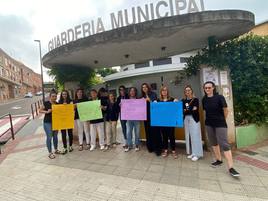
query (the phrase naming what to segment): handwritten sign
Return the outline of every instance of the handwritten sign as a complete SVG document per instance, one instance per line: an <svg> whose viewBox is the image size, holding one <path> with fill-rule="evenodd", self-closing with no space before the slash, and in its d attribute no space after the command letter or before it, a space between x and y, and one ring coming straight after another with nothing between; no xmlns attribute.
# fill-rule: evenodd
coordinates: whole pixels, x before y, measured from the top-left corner
<svg viewBox="0 0 268 201"><path fill-rule="evenodd" d="M82 121L86 121L99 119L103 118L102 112L101 109L101 105L100 100L94 100L96 101L92 101L82 102L77 104L77 108L80 120Z"/></svg>
<svg viewBox="0 0 268 201"><path fill-rule="evenodd" d="M146 100L144 99L122 99L121 102L121 119L124 120L146 120L147 118L146 104Z"/></svg>
<svg viewBox="0 0 268 201"><path fill-rule="evenodd" d="M52 130L58 130L73 129L74 127L74 105L72 104L59 104L55 105L52 105Z"/></svg>
<svg viewBox="0 0 268 201"><path fill-rule="evenodd" d="M151 125L153 126L157 126L176 127L183 127L183 111L182 102L180 101L178 102L154 102L150 104L150 108L151 114L150 112L151 121Z"/></svg>

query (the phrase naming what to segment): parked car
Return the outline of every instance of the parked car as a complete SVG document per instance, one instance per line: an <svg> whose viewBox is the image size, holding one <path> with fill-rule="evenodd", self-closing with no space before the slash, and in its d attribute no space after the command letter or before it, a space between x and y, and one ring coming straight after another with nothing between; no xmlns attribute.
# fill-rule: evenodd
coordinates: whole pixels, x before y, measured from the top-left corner
<svg viewBox="0 0 268 201"><path fill-rule="evenodd" d="M37 96L41 96L42 95L42 91L40 91L35 94Z"/></svg>
<svg viewBox="0 0 268 201"><path fill-rule="evenodd" d="M30 92L29 92L25 94L24 98L32 98L33 96L34 95Z"/></svg>

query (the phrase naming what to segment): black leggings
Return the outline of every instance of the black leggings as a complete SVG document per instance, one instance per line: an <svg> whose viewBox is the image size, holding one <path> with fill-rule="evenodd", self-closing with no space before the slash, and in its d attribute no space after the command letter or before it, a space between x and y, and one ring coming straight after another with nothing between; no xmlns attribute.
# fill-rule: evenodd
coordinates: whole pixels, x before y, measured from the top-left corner
<svg viewBox="0 0 268 201"><path fill-rule="evenodd" d="M161 129L160 129L163 139L163 149L167 150L168 148L168 139L170 142L170 146L172 151L175 151L175 139L174 128L172 127L161 127Z"/></svg>
<svg viewBox="0 0 268 201"><path fill-rule="evenodd" d="M66 130L61 130L62 136L62 140L64 148L67 148L67 141L66 134ZM69 129L67 130L68 132L69 142L69 146L72 146L73 142L73 129Z"/></svg>

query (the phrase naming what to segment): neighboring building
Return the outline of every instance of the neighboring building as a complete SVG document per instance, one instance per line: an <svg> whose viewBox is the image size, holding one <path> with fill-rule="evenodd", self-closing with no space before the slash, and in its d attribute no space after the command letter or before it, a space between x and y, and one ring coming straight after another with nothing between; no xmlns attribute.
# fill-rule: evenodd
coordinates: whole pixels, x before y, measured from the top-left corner
<svg viewBox="0 0 268 201"><path fill-rule="evenodd" d="M39 91L41 91L42 82L41 81L41 76L22 63L16 60L11 57L0 48L0 102L8 100L14 98L23 97L27 92L31 92L34 94Z"/></svg>
<svg viewBox="0 0 268 201"><path fill-rule="evenodd" d="M261 36L267 36L268 34L268 20L255 26L250 32L252 32L254 34Z"/></svg>

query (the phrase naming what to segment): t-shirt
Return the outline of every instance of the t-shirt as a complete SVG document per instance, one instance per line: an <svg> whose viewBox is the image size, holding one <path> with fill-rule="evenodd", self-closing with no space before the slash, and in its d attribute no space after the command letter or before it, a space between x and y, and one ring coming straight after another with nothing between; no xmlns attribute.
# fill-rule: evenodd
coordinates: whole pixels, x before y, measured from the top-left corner
<svg viewBox="0 0 268 201"><path fill-rule="evenodd" d="M119 106L116 102L114 103L109 103L109 101L107 106L106 113L106 121L117 121L119 116L120 107Z"/></svg>
<svg viewBox="0 0 268 201"><path fill-rule="evenodd" d="M44 121L46 123L52 123L52 113L47 113L49 114L45 114L43 122ZM46 101L42 104L44 105L44 110L47 111L50 109L52 109L52 105L50 101Z"/></svg>
<svg viewBox="0 0 268 201"><path fill-rule="evenodd" d="M76 99L72 102L75 104L88 101L88 98L85 97L81 99ZM77 108L75 108L75 119L74 117L75 120L80 118L79 117L79 116Z"/></svg>
<svg viewBox="0 0 268 201"><path fill-rule="evenodd" d="M202 100L203 109L206 111L206 116L205 125L211 126L214 127L227 127L227 124L224 116L224 112L223 108L227 108L227 104L225 98L221 95L216 94L211 97L209 97L205 96Z"/></svg>
<svg viewBox="0 0 268 201"><path fill-rule="evenodd" d="M191 99L182 99L183 105L184 119L186 115L192 115L192 116L196 122L199 122L199 102L198 98L195 98ZM197 110L193 110L194 107L197 107Z"/></svg>

